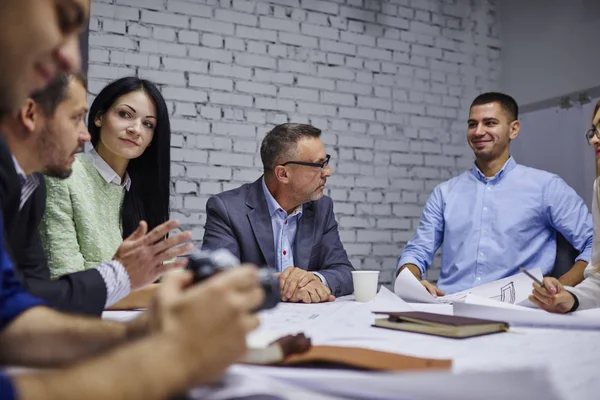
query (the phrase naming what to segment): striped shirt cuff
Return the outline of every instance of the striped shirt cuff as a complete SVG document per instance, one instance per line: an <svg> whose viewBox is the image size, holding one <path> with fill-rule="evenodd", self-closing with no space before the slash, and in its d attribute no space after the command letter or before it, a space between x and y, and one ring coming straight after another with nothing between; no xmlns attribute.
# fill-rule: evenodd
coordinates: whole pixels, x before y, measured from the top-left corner
<svg viewBox="0 0 600 400"><path fill-rule="evenodd" d="M127 296L130 292L131 288L129 276L125 268L119 261L111 260L110 262L106 262L97 267L97 269L104 281L107 289L107 294L105 308L111 306Z"/></svg>

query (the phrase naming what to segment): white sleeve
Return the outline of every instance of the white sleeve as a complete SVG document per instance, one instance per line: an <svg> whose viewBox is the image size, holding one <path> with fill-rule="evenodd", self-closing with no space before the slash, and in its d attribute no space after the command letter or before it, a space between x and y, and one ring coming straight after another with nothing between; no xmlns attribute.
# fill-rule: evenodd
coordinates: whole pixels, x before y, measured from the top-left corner
<svg viewBox="0 0 600 400"><path fill-rule="evenodd" d="M567 290L576 296L579 302L579 306L577 310L596 308L600 307L600 272L594 272L582 282L574 287L566 287Z"/></svg>
<svg viewBox="0 0 600 400"><path fill-rule="evenodd" d="M130 281L129 276L125 268L119 261L112 260L102 264L97 267L96 268L104 280L107 290L107 297L105 307L109 307L130 294Z"/></svg>

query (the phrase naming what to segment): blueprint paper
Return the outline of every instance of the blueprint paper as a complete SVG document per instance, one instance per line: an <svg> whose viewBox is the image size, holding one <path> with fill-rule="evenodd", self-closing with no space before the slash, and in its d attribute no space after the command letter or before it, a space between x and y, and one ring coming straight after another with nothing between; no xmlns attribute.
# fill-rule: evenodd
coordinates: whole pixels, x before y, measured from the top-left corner
<svg viewBox="0 0 600 400"><path fill-rule="evenodd" d="M403 269L395 281L394 290L395 294L408 302L440 304L452 304L456 302L464 302L467 296L471 294L501 302L511 304L515 304L528 305L529 301L527 299L532 291L532 280L526 275L520 272L515 275L492 282L453 294L434 298L408 269ZM528 271L532 275L541 280L543 276L539 267Z"/></svg>
<svg viewBox="0 0 600 400"><path fill-rule="evenodd" d="M272 309L259 312L260 323L259 327L248 335L247 342L250 347L257 348L265 347L270 343L283 336L291 334L304 333L310 337L314 343L319 343L327 342L336 337L345 337L351 332L362 332L363 328L368 328L374 323L375 315L371 311L388 311L393 312L414 311L411 306L386 288L382 286L376 297L365 303L356 302L349 299L338 299L333 302L313 304L290 303L282 302Z"/></svg>

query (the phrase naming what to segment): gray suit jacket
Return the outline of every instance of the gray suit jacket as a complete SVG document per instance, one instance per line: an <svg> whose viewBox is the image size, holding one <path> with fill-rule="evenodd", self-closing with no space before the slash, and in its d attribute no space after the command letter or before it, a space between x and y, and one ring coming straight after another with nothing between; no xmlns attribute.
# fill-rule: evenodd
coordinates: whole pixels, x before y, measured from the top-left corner
<svg viewBox="0 0 600 400"><path fill-rule="evenodd" d="M226 248L244 263L252 263L258 266L276 267L273 230L267 204L263 190L261 177L255 182L211 197L206 204L207 214L202 249L211 250ZM296 267L311 271L317 271L324 276L334 296L341 296L353 293L353 286L351 273L354 269L350 263L339 237L338 227L333 210L333 200L326 195L319 200L303 204L303 214L299 220L296 235L294 255Z"/></svg>

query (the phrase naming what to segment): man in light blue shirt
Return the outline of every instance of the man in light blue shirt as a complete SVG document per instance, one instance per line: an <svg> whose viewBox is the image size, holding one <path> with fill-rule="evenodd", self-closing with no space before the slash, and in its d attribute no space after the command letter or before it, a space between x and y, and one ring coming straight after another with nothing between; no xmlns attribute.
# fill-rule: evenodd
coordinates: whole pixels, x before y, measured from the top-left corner
<svg viewBox="0 0 600 400"><path fill-rule="evenodd" d="M472 168L464 173L437 186L426 202L418 229L403 251L398 263L397 271L407 267L419 280L431 265L436 251L442 245L442 266L437 288L426 280L420 280L433 296L457 292L500 279L517 273L521 267L528 269L539 267L545 276L552 272L556 254L556 232L560 232L579 252L575 265L559 281L572 287L583 279L583 272L591 256L593 229L591 215L582 199L557 175L516 164L509 152L510 141L519 135L518 107L513 97L500 93L486 93L477 97L471 105L468 125L467 140L475 155L476 160Z"/></svg>

